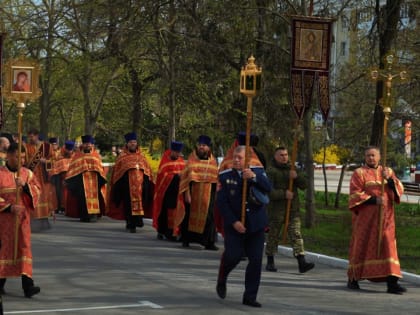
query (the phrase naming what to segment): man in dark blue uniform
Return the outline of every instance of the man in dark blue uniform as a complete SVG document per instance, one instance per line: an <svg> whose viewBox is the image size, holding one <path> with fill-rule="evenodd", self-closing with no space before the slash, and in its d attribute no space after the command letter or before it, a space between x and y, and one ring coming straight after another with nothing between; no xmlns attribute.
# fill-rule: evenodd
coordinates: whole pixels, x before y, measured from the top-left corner
<svg viewBox="0 0 420 315"><path fill-rule="evenodd" d="M220 265L216 290L219 297L223 299L226 297L226 284L228 275L236 266L240 261L244 252L248 259L248 263L245 276L245 291L243 295L243 304L254 307L261 307L261 304L256 300L261 276L261 271L264 243L264 230L268 223L265 206L268 201L266 194L270 192L271 188L271 183L267 177L263 167L245 167L245 146L239 146L235 148L233 156L233 168L222 171L219 175L219 182L217 196L217 203L224 222L224 245L225 249L222 255ZM243 180L247 180L248 190L248 195L245 216L245 225L241 221L242 197L242 186ZM251 190L256 194L251 194Z"/></svg>

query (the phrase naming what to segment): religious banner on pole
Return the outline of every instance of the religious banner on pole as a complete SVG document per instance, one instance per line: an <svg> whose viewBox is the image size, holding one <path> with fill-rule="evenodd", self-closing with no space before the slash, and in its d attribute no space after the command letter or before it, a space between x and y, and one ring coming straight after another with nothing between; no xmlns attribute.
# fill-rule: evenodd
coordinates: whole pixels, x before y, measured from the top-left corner
<svg viewBox="0 0 420 315"><path fill-rule="evenodd" d="M291 99L293 108L298 118L302 118L305 110L310 107L312 100L314 87L316 88L319 106L325 121L328 117L330 108L329 91L329 75L331 36L332 19L323 18L308 16L294 16L292 19L292 43L291 50L292 54L291 75Z"/></svg>

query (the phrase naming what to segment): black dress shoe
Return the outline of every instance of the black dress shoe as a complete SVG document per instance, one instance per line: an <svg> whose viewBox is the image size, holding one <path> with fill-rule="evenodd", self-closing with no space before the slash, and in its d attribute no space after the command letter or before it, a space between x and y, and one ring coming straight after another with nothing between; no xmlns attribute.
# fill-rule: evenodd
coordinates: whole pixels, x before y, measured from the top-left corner
<svg viewBox="0 0 420 315"><path fill-rule="evenodd" d="M390 285L388 285L387 293L397 294L401 295L402 293L407 292L407 289L404 287L403 287L397 283Z"/></svg>
<svg viewBox="0 0 420 315"><path fill-rule="evenodd" d="M221 299L225 299L226 295L226 283L220 282L218 282L216 287L216 291L218 295Z"/></svg>
<svg viewBox="0 0 420 315"><path fill-rule="evenodd" d="M350 289L355 290L359 290L360 288L358 282L359 281L353 280L348 280L347 287Z"/></svg>
<svg viewBox="0 0 420 315"><path fill-rule="evenodd" d="M253 307L261 307L262 305L258 302L255 300L251 300L244 298L243 297L243 302L241 302L245 305Z"/></svg>
<svg viewBox="0 0 420 315"><path fill-rule="evenodd" d="M136 228L130 228L129 231L131 233L136 233Z"/></svg>
<svg viewBox="0 0 420 315"><path fill-rule="evenodd" d="M40 291L40 287L36 286L31 286L33 287L30 287L24 290L24 293L25 297L30 298L34 295L38 294Z"/></svg>
<svg viewBox="0 0 420 315"><path fill-rule="evenodd" d="M183 241L182 246L182 247L187 248L189 247L189 242Z"/></svg>
<svg viewBox="0 0 420 315"><path fill-rule="evenodd" d="M0 288L0 296L3 295L7 294L6 293L4 289L5 288Z"/></svg>
<svg viewBox="0 0 420 315"><path fill-rule="evenodd" d="M141 227L140 228L144 226L143 218L140 218L136 224L137 227Z"/></svg>

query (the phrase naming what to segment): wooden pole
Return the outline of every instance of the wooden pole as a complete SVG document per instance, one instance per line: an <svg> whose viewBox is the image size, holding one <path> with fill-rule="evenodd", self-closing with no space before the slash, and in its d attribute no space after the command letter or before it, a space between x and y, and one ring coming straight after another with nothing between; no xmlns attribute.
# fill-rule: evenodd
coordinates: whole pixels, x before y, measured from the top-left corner
<svg viewBox="0 0 420 315"><path fill-rule="evenodd" d="M250 154L250 139L252 120L252 98L251 96L247 96L247 117L246 136L246 140L245 157L244 168L248 168L249 166ZM242 198L241 221L244 226L245 225L246 211L247 189L248 189L247 184L247 180L243 179L242 184L243 184L242 189Z"/></svg>
<svg viewBox="0 0 420 315"><path fill-rule="evenodd" d="M22 149L22 125L23 109L25 108L25 104L23 102L19 102L17 105L18 113L18 165L16 174L16 178L20 177L22 155L21 151ZM17 260L18 248L18 244L19 236L18 238L19 229L19 225L20 225L18 213L15 213L15 227L14 258L13 260L15 264ZM21 202L20 197L20 187L16 186L16 202L17 206Z"/></svg>
<svg viewBox="0 0 420 315"><path fill-rule="evenodd" d="M377 253L377 257L379 257L381 253L382 241L383 228L384 206L383 204L385 192L385 179L383 175L386 168L387 160L387 131L390 112L391 112L390 107L386 106L383 111L384 112L383 135L382 152L381 156L382 164L381 191L382 203L378 206L379 210L378 227L378 232Z"/></svg>
<svg viewBox="0 0 420 315"><path fill-rule="evenodd" d="M291 158L290 163L290 171L295 170L295 163L297 158L298 142L298 134L297 129L298 131L299 122L297 122L295 132ZM283 244L286 244L287 240L287 232L289 223L290 215L290 211L291 207L292 199L287 199L287 201L285 217L282 236L282 240ZM293 192L293 184L294 180L293 178L289 176L288 190L292 192Z"/></svg>

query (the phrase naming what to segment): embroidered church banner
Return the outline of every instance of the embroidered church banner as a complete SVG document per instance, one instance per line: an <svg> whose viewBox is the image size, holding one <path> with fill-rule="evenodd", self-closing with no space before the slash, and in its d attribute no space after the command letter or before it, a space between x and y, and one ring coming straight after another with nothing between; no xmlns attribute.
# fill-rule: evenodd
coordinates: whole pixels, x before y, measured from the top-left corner
<svg viewBox="0 0 420 315"><path fill-rule="evenodd" d="M317 100L321 111L325 120L327 119L330 108L329 93L329 70L330 58L331 36L331 28L332 20L323 18L300 16L294 16L292 19L292 40L291 87L291 98L293 108L298 118L302 119L305 110L310 107L312 100L314 87L316 88Z"/></svg>

